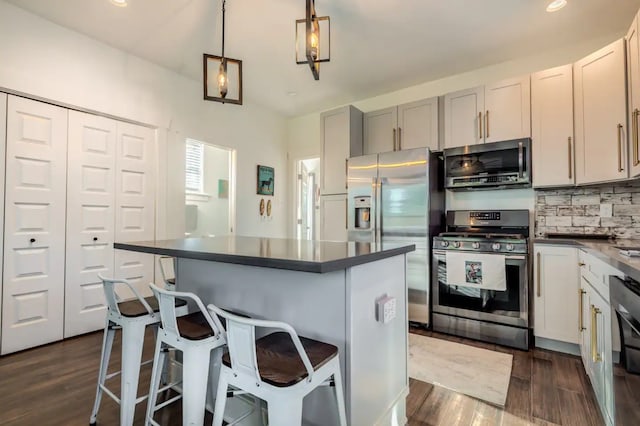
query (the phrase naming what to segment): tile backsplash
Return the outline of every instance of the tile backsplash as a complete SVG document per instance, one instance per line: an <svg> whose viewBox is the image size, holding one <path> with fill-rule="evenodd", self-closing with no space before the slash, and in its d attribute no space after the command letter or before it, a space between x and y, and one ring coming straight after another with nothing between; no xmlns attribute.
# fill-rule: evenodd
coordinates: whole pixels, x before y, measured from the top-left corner
<svg viewBox="0 0 640 426"><path fill-rule="evenodd" d="M558 189L536 189L535 221L536 235L540 236L550 232L586 234L611 234L619 238L629 238L640 239L640 180L626 182L578 188Z"/></svg>

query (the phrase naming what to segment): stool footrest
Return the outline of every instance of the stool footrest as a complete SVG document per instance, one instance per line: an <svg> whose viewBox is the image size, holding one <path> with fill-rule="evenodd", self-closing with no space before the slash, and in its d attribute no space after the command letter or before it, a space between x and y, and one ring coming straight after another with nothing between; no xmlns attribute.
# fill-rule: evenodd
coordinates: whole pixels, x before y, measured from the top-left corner
<svg viewBox="0 0 640 426"><path fill-rule="evenodd" d="M102 390L104 392L110 397L117 403L120 404L120 398L118 397L110 390L104 385L100 385L100 387Z"/></svg>

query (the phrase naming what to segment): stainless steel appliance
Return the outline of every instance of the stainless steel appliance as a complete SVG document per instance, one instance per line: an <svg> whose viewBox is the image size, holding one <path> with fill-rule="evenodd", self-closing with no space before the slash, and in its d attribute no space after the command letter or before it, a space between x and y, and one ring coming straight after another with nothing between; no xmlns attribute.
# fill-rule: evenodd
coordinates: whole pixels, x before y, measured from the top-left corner
<svg viewBox="0 0 640 426"><path fill-rule="evenodd" d="M432 256L433 330L528 350L530 337L529 324L529 287L528 256L529 214L528 210L466 211L447 211L447 231L434 238ZM486 262L499 262L497 272L504 277L504 289L490 289L487 282L466 286L449 284L448 277L461 272L452 270L446 259L464 259L463 263L454 263L455 268L472 268L464 273L475 275L479 257ZM501 271L504 262L504 275Z"/></svg>
<svg viewBox="0 0 640 426"><path fill-rule="evenodd" d="M410 321L427 325L429 321L430 256L431 238L442 230L444 219L444 194L442 182L442 161L439 156L425 148L415 149L349 158L348 165L348 237L350 241L386 243L406 243L415 244L416 250L408 254L406 271L407 275Z"/></svg>
<svg viewBox="0 0 640 426"><path fill-rule="evenodd" d="M640 420L640 412L636 399L638 395L636 388L631 384L640 383L640 335L640 282L628 277L622 279L616 276L609 276L611 306L615 310L620 329L621 343L621 361L627 372L621 371L614 372L613 387L615 422L616 426L625 426L638 425Z"/></svg>
<svg viewBox="0 0 640 426"><path fill-rule="evenodd" d="M500 142L472 145L444 150L445 173L446 179L446 188L453 190L486 189L493 189L497 187L531 187L531 138L518 139Z"/></svg>

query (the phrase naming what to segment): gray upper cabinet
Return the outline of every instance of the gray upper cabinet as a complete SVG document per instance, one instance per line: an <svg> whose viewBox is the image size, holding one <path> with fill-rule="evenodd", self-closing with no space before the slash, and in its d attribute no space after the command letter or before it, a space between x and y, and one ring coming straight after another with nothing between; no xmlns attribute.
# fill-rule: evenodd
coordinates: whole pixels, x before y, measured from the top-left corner
<svg viewBox="0 0 640 426"><path fill-rule="evenodd" d="M321 137L321 182L320 187L322 195L346 193L347 177L347 158L362 155L362 112L351 105L322 113L320 117Z"/></svg>
<svg viewBox="0 0 640 426"><path fill-rule="evenodd" d="M445 125L444 138L444 148L450 148L481 143L523 138L531 136L530 99L530 76L526 75L518 78L507 79L477 87L446 94L444 98L444 121Z"/></svg>
<svg viewBox="0 0 640 426"><path fill-rule="evenodd" d="M627 131L625 49L624 40L621 39L574 63L574 83L576 183L585 184L624 179L628 177L627 154Z"/></svg>
<svg viewBox="0 0 640 426"><path fill-rule="evenodd" d="M639 130L640 100L640 45L638 37L639 23L638 15L636 15L626 37L627 45L627 76L628 80L627 85L628 93L629 115L629 125L630 129L629 138L629 168L631 177L635 177L640 175L640 151Z"/></svg>
<svg viewBox="0 0 640 426"><path fill-rule="evenodd" d="M423 147L427 147L433 150L439 149L438 138L438 97L427 99L370 112L364 114L363 126L364 132L364 154L372 154Z"/></svg>

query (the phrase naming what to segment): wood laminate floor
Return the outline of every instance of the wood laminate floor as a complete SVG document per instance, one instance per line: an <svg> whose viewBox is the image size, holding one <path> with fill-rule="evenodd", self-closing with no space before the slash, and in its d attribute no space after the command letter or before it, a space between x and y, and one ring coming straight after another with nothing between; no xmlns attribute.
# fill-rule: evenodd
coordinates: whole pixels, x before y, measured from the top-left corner
<svg viewBox="0 0 640 426"><path fill-rule="evenodd" d="M513 354L514 360L511 381L505 409L500 409L472 398L429 384L412 380L407 405L409 424L414 426L439 425L571 425L601 425L602 421L590 385L579 358L537 349L526 352L439 334L412 328L411 332ZM0 425L87 425L93 404L102 338L101 331L11 355L0 357ZM105 395L98 419L98 425L118 425L118 406ZM179 425L181 421L180 403L162 410L156 417L163 425ZM145 366L141 375L139 394L145 393L148 389L150 366ZM630 380L628 385L637 390L635 397L640 394L640 378L618 375L617 380ZM117 336L111 370L119 369L120 344ZM153 347L153 335L149 332L146 337L145 358L151 358ZM144 403L136 411L136 425L143 425ZM118 378L113 378L112 389L119 389ZM207 425L212 418L207 415Z"/></svg>

